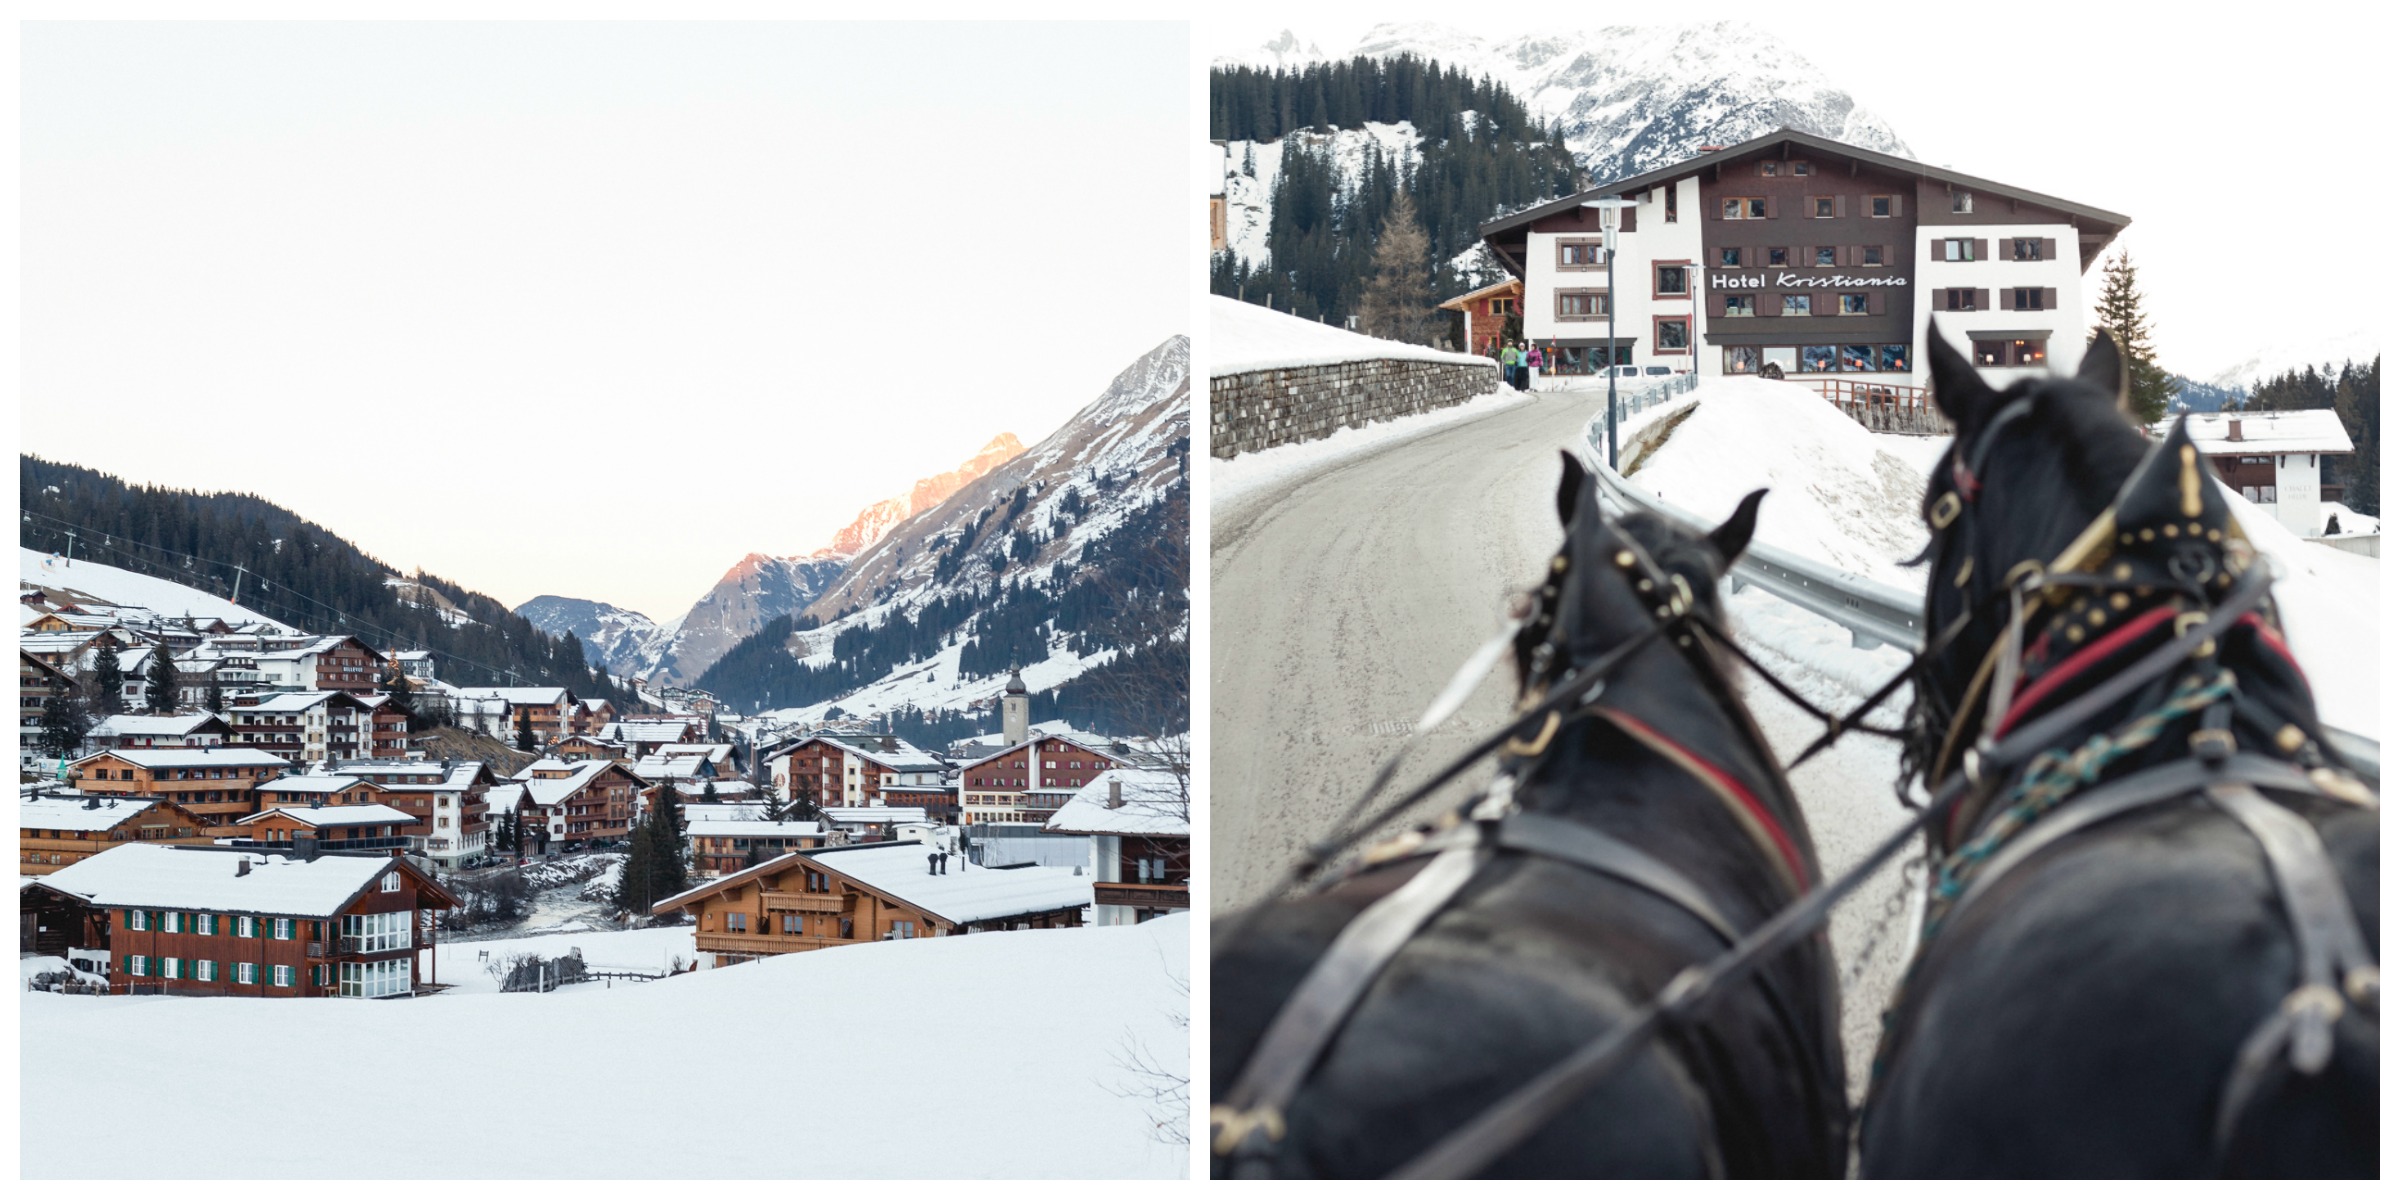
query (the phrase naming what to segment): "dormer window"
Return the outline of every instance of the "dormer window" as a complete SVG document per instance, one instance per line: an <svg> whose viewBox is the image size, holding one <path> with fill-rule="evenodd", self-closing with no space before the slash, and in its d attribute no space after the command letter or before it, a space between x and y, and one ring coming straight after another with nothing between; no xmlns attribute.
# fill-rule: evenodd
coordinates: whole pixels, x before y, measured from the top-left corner
<svg viewBox="0 0 2400 1200"><path fill-rule="evenodd" d="M1971 214L1973 210L1973 198L1971 193L1963 192L1953 192L1951 199L1951 211L1955 214Z"/></svg>
<svg viewBox="0 0 2400 1200"><path fill-rule="evenodd" d="M1772 159L1759 163L1759 174L1763 177L1774 177L1780 174L1780 163Z"/></svg>
<svg viewBox="0 0 2400 1200"><path fill-rule="evenodd" d="M1790 165L1790 173L1794 176L1807 176L1813 174L1813 169L1810 163L1806 161L1792 161Z"/></svg>

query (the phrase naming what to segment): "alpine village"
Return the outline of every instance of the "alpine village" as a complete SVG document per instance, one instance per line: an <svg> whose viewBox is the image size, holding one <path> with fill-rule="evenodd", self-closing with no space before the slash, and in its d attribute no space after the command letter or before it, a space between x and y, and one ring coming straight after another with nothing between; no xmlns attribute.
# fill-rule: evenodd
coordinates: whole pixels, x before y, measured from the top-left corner
<svg viewBox="0 0 2400 1200"><path fill-rule="evenodd" d="M256 498L168 492L33 458L20 461L20 951L29 988L73 994L291 998L435 998L466 983L454 964L469 960L484 992L611 986L867 943L1137 923L1189 909L1187 342L1178 336L1129 367L1100 399L1031 451L993 455L862 514L865 543L808 557L815 583L717 639L717 661L614 674L605 650L449 582L391 571L332 535ZM459 959L456 943L626 929L680 929L690 941L656 963L597 962L541 937ZM788 563L752 555L729 580Z"/></svg>

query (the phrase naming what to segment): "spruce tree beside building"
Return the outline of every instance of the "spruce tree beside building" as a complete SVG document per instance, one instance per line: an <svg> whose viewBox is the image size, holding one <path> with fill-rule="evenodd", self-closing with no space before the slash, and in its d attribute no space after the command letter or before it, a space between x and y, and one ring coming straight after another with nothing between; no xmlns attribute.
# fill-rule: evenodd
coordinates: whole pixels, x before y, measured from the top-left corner
<svg viewBox="0 0 2400 1200"><path fill-rule="evenodd" d="M212 671L204 699L204 707L209 713L222 715L225 710L225 696L222 685L215 672Z"/></svg>
<svg viewBox="0 0 2400 1200"><path fill-rule="evenodd" d="M93 709L103 715L113 715L123 712L123 674L120 660L114 640L103 636L97 655L91 679Z"/></svg>
<svg viewBox="0 0 2400 1200"><path fill-rule="evenodd" d="M159 714L172 714L179 706L180 679L166 647L162 645L153 649L147 675L146 700L151 712Z"/></svg>
<svg viewBox="0 0 2400 1200"><path fill-rule="evenodd" d="M87 704L81 696L70 693L53 697L44 705L38 744L44 756L52 758L71 758L80 746L91 725Z"/></svg>
<svg viewBox="0 0 2400 1200"><path fill-rule="evenodd" d="M520 752L533 753L536 747L529 716L523 708L517 711L516 732L516 747Z"/></svg>
<svg viewBox="0 0 2400 1200"><path fill-rule="evenodd" d="M2125 361L2127 370L2127 405L2135 419L2146 426L2163 418L2176 388L2169 373L2157 364L2149 323L2142 310L2142 296L2137 286L2136 269L2122 248L2105 264L2101 293L2094 308L2098 319L2093 331L2110 333Z"/></svg>

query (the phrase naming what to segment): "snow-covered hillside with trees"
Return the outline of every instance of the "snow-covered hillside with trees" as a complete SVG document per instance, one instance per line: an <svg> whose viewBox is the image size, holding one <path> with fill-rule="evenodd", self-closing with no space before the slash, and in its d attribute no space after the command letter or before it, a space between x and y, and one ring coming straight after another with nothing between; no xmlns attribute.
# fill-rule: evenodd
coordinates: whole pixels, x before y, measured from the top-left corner
<svg viewBox="0 0 2400 1200"><path fill-rule="evenodd" d="M447 945L439 975L459 990L408 1001L23 995L20 1015L21 1169L25 1177L244 1178L1179 1178L1187 1172L1186 1107L1171 1096L1177 1079L1189 1079L1188 916L1128 926L996 933L838 947L646 982L585 983L549 993L498 994L474 954L497 946L554 956L577 946L590 964L653 970L692 950L688 928ZM997 1023L932 1012L945 998L1008 1016ZM407 1113L406 1129L371 1114Z"/></svg>
<svg viewBox="0 0 2400 1200"><path fill-rule="evenodd" d="M1908 156L1910 151L1886 119L1861 107L1822 70L1763 30L1739 21L1689 24L1624 25L1495 39L1437 22L1385 23L1370 29L1355 46L1321 54L1285 34L1253 52L1215 65L1297 69L1313 62L1412 55L1499 82L1545 123L1556 122L1583 169L1597 182L1626 177L1692 157L1702 145L1731 145L1787 126L1868 149Z"/></svg>
<svg viewBox="0 0 2400 1200"><path fill-rule="evenodd" d="M236 626L259 624L276 628L286 628L223 597L141 573L20 547L20 581L23 586L57 590L68 598L79 595L97 603L147 609L164 618L216 618Z"/></svg>

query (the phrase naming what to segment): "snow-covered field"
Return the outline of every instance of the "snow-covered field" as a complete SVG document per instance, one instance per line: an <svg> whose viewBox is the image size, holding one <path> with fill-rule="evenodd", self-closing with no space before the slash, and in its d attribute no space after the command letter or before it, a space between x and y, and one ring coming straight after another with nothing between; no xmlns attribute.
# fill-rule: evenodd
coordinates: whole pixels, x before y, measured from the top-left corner
<svg viewBox="0 0 2400 1200"><path fill-rule="evenodd" d="M26 585L75 590L112 605L147 608L165 618L193 617L222 619L233 624L270 621L260 614L234 604L223 597L139 573L55 555L20 547L20 581Z"/></svg>
<svg viewBox="0 0 2400 1200"><path fill-rule="evenodd" d="M690 953L687 929L477 943L446 949L442 974L459 992L402 1001L202 999L24 995L21 1016L22 1174L27 1177L382 1178L1174 1178L1185 1174L1188 1148L1156 1137L1157 1114L1128 1063L1137 1055L1188 1077L1187 916L1133 926L988 934L828 949L652 982L506 995L475 986L475 950L582 947L588 961L654 969L661 954Z"/></svg>

